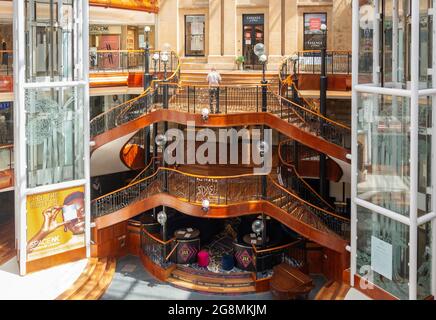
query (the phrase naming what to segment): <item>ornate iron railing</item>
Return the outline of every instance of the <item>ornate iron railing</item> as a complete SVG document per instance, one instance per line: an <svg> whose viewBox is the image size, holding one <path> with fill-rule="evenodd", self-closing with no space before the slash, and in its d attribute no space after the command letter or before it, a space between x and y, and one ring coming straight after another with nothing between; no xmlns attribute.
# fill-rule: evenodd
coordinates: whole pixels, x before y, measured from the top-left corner
<svg viewBox="0 0 436 320"><path fill-rule="evenodd" d="M320 74L321 70L321 50L309 50L307 51L299 51L290 56L286 57L283 61L281 66L279 75L281 80L285 80L289 76L293 74L295 69L297 74L305 73L314 74ZM329 74L351 74L351 69L352 55L350 51L327 51L326 56L326 72Z"/></svg>
<svg viewBox="0 0 436 320"><path fill-rule="evenodd" d="M144 255L148 257L152 262L164 268L168 268L172 263L169 259L173 252L173 248L176 244L175 238L171 238L170 240L166 241L161 240L156 236L150 233L144 228L142 227L140 232L141 244L141 249Z"/></svg>
<svg viewBox="0 0 436 320"><path fill-rule="evenodd" d="M316 112L302 106L284 97L277 95L277 97L280 101L281 111L280 117L287 119L288 122L293 123L299 123L300 128L305 129L329 142L344 148L350 149L351 145L351 128L345 125L330 119Z"/></svg>
<svg viewBox="0 0 436 320"><path fill-rule="evenodd" d="M334 232L343 237L347 236L349 220L312 204L306 201L278 184L270 175L267 179L267 192L266 199L262 193L262 175L249 174L234 176L202 176L185 173L174 169L161 167L151 175L126 186L120 189L96 199L91 204L93 217L95 218L109 214L135 203L160 193L166 193L179 199L193 204L200 205L204 199L208 199L211 206L218 206L266 200L303 222L323 232L328 233Z"/></svg>
<svg viewBox="0 0 436 320"><path fill-rule="evenodd" d="M284 183L286 187L291 189L297 193L301 197L305 200L317 206L331 210L336 211L335 207L320 195L309 185L299 173L296 166L293 156L295 153L293 140L286 140L279 143L278 154ZM298 143L298 149L297 153L299 158L298 161L306 159L309 160L319 160L319 153L312 149Z"/></svg>
<svg viewBox="0 0 436 320"><path fill-rule="evenodd" d="M172 52L171 57L167 65L167 72L170 76L165 79L167 80L153 80L151 86L138 96L126 102L116 106L101 114L92 119L90 123L90 133L91 137L101 134L120 125L135 119L150 111L152 106L160 96L157 94L156 87L160 88L157 84L165 81L170 82L178 82L180 78L180 62L177 55ZM163 63L159 57L159 63Z"/></svg>

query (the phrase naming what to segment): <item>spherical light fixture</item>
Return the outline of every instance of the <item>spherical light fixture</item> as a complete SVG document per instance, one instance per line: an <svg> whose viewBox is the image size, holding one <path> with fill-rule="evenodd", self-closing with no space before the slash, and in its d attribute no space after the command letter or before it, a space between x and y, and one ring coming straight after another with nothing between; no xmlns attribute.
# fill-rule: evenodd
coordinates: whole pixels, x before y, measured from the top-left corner
<svg viewBox="0 0 436 320"><path fill-rule="evenodd" d="M209 117L209 109L207 108L203 108L201 111L202 119L205 121L207 121Z"/></svg>
<svg viewBox="0 0 436 320"><path fill-rule="evenodd" d="M327 30L327 28L326 24L321 24L320 29L322 32L328 31Z"/></svg>
<svg viewBox="0 0 436 320"><path fill-rule="evenodd" d="M257 43L254 47L254 49L253 49L256 56L260 57L261 55L265 54L265 47L263 43Z"/></svg>
<svg viewBox="0 0 436 320"><path fill-rule="evenodd" d="M144 32L147 33L149 33L151 30L150 26L145 26L144 28Z"/></svg>
<svg viewBox="0 0 436 320"><path fill-rule="evenodd" d="M210 204L209 200L208 199L204 199L202 202L202 209L205 213L206 212L209 210Z"/></svg>
<svg viewBox="0 0 436 320"><path fill-rule="evenodd" d="M167 221L167 214L163 211L162 211L157 214L157 219L158 223L162 225L163 227Z"/></svg>
<svg viewBox="0 0 436 320"><path fill-rule="evenodd" d="M168 63L169 58L167 53L165 51L163 54L162 52L161 58L162 62L166 63L167 61Z"/></svg>
<svg viewBox="0 0 436 320"><path fill-rule="evenodd" d="M265 63L267 60L267 56L264 54L263 54L259 57L259 61L262 63Z"/></svg>
<svg viewBox="0 0 436 320"><path fill-rule="evenodd" d="M159 146L163 146L167 141L167 137L163 134L158 134L155 139L156 144Z"/></svg>
<svg viewBox="0 0 436 320"><path fill-rule="evenodd" d="M160 57L159 52L158 54L157 52L153 54L152 58L154 61L158 61Z"/></svg>
<svg viewBox="0 0 436 320"><path fill-rule="evenodd" d="M262 220L256 219L252 224L252 231L258 235L263 231L264 227L264 222L263 224Z"/></svg>

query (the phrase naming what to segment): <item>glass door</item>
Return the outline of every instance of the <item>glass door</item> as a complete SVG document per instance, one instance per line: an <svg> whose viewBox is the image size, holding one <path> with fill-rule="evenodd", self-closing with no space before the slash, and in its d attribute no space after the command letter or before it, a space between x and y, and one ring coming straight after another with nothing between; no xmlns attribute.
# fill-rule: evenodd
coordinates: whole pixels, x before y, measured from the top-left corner
<svg viewBox="0 0 436 320"><path fill-rule="evenodd" d="M254 53L253 48L258 43L264 43L264 27L263 23L258 25L243 25L243 54L245 59L244 68L254 70L261 70L261 64L258 58Z"/></svg>

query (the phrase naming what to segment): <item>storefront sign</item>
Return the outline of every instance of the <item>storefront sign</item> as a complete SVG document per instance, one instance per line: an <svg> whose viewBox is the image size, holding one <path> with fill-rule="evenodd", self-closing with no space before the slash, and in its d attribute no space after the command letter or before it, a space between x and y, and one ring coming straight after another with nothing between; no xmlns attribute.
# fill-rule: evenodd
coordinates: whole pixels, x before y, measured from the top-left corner
<svg viewBox="0 0 436 320"><path fill-rule="evenodd" d="M158 0L90 0L89 3L92 6L101 6L115 8L134 10L144 11L157 13L159 10Z"/></svg>
<svg viewBox="0 0 436 320"><path fill-rule="evenodd" d="M85 245L85 221L84 186L71 188L27 196L27 261L31 261L57 254L84 247Z"/></svg>
<svg viewBox="0 0 436 320"><path fill-rule="evenodd" d="M322 48L323 44L323 34L321 30L321 25L327 23L327 15L324 13L305 13L304 16L304 50L318 50Z"/></svg>
<svg viewBox="0 0 436 320"><path fill-rule="evenodd" d="M93 35L108 34L121 34L122 30L121 31L121 26L109 25L90 25L89 28L89 34Z"/></svg>
<svg viewBox="0 0 436 320"><path fill-rule="evenodd" d="M243 15L243 24L246 25L263 25L264 23L264 15L262 14L247 14Z"/></svg>
<svg viewBox="0 0 436 320"><path fill-rule="evenodd" d="M392 280L392 246L391 244L371 235L371 266L372 270L385 277L390 280Z"/></svg>

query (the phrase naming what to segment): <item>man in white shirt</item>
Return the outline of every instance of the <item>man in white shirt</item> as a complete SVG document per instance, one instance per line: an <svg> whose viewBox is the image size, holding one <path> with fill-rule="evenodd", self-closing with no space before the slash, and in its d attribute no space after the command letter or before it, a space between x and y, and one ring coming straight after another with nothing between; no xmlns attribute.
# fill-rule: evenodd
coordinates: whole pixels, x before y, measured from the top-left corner
<svg viewBox="0 0 436 320"><path fill-rule="evenodd" d="M221 77L218 71L213 67L212 67L210 72L208 74L206 80L208 81L209 87L210 108L210 112L214 114L213 103L214 97L216 101L216 112L214 113L219 113L219 86L221 81Z"/></svg>

